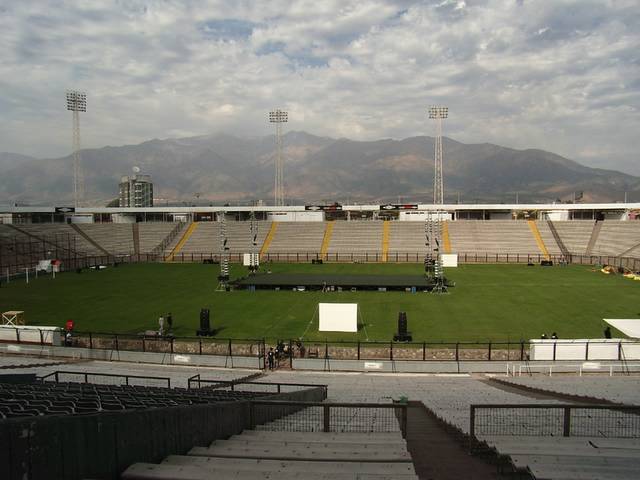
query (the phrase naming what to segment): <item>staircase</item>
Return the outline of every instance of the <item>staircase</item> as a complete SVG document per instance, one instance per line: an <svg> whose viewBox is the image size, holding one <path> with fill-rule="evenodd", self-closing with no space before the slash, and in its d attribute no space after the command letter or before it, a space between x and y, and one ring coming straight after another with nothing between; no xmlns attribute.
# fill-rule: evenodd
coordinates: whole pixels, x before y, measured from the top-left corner
<svg viewBox="0 0 640 480"><path fill-rule="evenodd" d="M602 222L597 220L596 220L593 226L593 229L584 255L590 256L595 246L602 228Z"/></svg>
<svg viewBox="0 0 640 480"><path fill-rule="evenodd" d="M570 259L570 254L566 246L560 237L558 232L555 226L551 220L547 220L547 223L556 242L562 254L566 259Z"/></svg>
<svg viewBox="0 0 640 480"><path fill-rule="evenodd" d="M417 480L411 457L400 433L345 433L266 431L247 430L226 440L217 440L207 447L195 447L185 455L171 455L160 464L138 463L128 468L122 475L123 480L202 480L216 478L230 478L242 480L271 479L292 480L297 478L336 480L384 479Z"/></svg>
<svg viewBox="0 0 640 480"><path fill-rule="evenodd" d="M110 256L113 254L109 252L92 238L77 225L72 223L68 225L73 229L88 242L95 248L100 251L103 255Z"/></svg>

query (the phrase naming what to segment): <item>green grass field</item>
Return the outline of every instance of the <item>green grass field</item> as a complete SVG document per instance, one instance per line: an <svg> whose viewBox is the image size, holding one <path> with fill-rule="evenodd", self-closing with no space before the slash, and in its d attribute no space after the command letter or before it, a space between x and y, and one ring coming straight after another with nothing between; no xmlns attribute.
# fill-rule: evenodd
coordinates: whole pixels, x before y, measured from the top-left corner
<svg viewBox="0 0 640 480"><path fill-rule="evenodd" d="M332 292L257 291L216 292L218 266L195 264L138 264L97 271L60 274L55 280L48 276L32 279L28 285L20 279L0 288L0 311L24 310L29 325L63 325L67 319L74 319L79 331L136 333L157 328L159 315L172 311L176 336L193 336L198 327L200 307L211 308L213 328L219 329L218 337L227 338L297 338L304 334L306 340L390 340L396 329L398 311L407 311L410 329L415 341L496 341L538 338L543 331L549 336L554 330L562 338L601 337L604 326L601 318L638 318L640 284L616 275L606 276L586 266L541 268L518 265L465 265L445 272L457 284L447 295L395 292ZM423 266L415 264L323 264L275 264L270 266L272 272L394 274L420 274ZM364 326L357 334L319 333L316 307L319 302L358 302ZM244 275L245 269L234 265L231 276Z"/></svg>

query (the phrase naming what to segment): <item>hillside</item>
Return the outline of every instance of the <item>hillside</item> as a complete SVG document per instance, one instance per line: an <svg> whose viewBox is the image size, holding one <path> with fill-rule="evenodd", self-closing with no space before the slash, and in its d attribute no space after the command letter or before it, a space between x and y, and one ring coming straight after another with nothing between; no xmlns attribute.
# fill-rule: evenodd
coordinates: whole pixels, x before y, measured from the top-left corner
<svg viewBox="0 0 640 480"><path fill-rule="evenodd" d="M104 204L116 196L119 179L136 165L153 177L158 202L193 201L196 191L207 202L247 202L255 199L272 200L275 146L274 136L241 138L228 135L212 135L180 139L152 140L140 144L83 150L82 154L88 197L94 205ZM368 142L319 137L303 132L289 132L284 136L286 189L288 202L351 201L395 201L400 197L405 201L430 201L432 195L434 142L432 137L414 137L401 140L386 139ZM520 202L540 202L572 198L573 192L584 191L584 201L620 201L625 191L632 197L640 195L640 178L615 171L590 168L555 154L540 150L517 150L490 144L464 144L445 137L444 142L444 172L446 201L479 202L512 202L518 192ZM70 201L72 157L37 159L3 152L0 156L0 202L63 203Z"/></svg>

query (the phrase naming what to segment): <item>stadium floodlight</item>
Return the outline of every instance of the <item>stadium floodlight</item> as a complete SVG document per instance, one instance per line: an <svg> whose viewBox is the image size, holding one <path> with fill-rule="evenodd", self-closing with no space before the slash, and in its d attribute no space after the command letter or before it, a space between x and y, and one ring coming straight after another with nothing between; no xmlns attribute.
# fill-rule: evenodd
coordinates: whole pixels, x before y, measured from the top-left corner
<svg viewBox="0 0 640 480"><path fill-rule="evenodd" d="M84 177L81 163L80 150L80 129L79 112L86 112L86 93L74 90L68 90L66 93L66 104L67 110L72 112L72 137L73 159L73 185L74 207L80 207L84 198Z"/></svg>
<svg viewBox="0 0 640 480"><path fill-rule="evenodd" d="M428 111L429 119L432 119L436 120L436 135L434 143L435 147L434 158L434 204L444 204L443 168L442 127L442 120L448 118L448 107L442 106L430 106Z"/></svg>
<svg viewBox="0 0 640 480"><path fill-rule="evenodd" d="M269 122L275 124L276 130L276 149L275 172L274 205L279 206L284 206L284 166L282 152L282 123L288 123L288 112L280 109L276 109L269 112Z"/></svg>

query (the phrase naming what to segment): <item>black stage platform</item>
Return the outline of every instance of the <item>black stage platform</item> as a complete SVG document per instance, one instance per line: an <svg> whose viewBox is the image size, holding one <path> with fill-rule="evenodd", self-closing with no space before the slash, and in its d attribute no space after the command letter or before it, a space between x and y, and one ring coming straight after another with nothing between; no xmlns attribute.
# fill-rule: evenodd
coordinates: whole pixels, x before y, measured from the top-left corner
<svg viewBox="0 0 640 480"><path fill-rule="evenodd" d="M342 289L373 290L385 289L390 290L405 290L414 287L418 290L429 290L433 289L433 283L423 275L342 275L310 274L273 274L260 274L249 276L230 282L235 288L246 289L294 289L302 286L306 290L338 289L338 287Z"/></svg>

